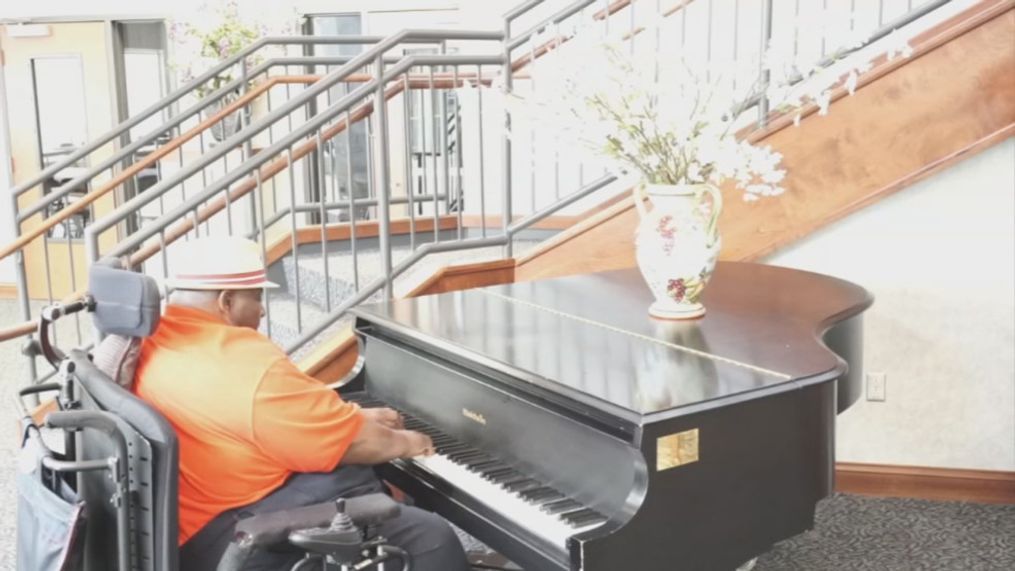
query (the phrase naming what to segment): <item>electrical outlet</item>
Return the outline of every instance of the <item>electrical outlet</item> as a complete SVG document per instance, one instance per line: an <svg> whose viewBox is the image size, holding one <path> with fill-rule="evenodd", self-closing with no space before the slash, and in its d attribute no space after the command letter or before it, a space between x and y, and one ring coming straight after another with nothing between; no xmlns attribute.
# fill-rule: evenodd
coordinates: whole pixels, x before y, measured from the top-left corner
<svg viewBox="0 0 1015 571"><path fill-rule="evenodd" d="M866 374L866 397L868 401L884 402L886 399L886 373L882 372L871 372Z"/></svg>

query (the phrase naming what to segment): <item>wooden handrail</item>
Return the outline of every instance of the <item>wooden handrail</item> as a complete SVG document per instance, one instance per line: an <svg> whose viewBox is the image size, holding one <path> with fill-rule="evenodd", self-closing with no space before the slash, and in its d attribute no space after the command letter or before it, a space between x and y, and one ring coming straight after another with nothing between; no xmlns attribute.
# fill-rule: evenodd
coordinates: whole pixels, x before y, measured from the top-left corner
<svg viewBox="0 0 1015 571"><path fill-rule="evenodd" d="M33 333L38 327L38 320L32 320L1 329L0 330L0 342L6 341L12 339Z"/></svg>

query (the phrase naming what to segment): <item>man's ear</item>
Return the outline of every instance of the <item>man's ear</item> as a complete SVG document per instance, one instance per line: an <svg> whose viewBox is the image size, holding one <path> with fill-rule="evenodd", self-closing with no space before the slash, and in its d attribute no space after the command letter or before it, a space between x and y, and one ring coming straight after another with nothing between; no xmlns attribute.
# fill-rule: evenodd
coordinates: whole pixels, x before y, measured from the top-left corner
<svg viewBox="0 0 1015 571"><path fill-rule="evenodd" d="M217 298L217 308L222 315L228 315L234 301L233 298L233 291L229 290L221 290Z"/></svg>

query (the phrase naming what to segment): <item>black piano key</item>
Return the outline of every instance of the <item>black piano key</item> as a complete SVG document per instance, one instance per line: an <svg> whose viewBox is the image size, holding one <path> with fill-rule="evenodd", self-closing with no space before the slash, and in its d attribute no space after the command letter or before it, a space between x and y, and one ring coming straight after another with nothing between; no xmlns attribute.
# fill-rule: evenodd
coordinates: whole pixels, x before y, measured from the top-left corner
<svg viewBox="0 0 1015 571"><path fill-rule="evenodd" d="M452 444L441 447L438 447L438 452L447 455L452 453L464 451L470 447L463 444L457 443L456 444Z"/></svg>
<svg viewBox="0 0 1015 571"><path fill-rule="evenodd" d="M522 498L534 503L544 497L549 497L557 493L554 489L544 486L527 490L525 490L519 494Z"/></svg>
<svg viewBox="0 0 1015 571"><path fill-rule="evenodd" d="M484 478L491 480L497 477L509 474L515 471L512 467L503 467L486 470L482 474Z"/></svg>
<svg viewBox="0 0 1015 571"><path fill-rule="evenodd" d="M483 452L470 448L468 450L447 455L452 462L461 463L466 460L486 456Z"/></svg>
<svg viewBox="0 0 1015 571"><path fill-rule="evenodd" d="M515 479L522 475L522 474L513 469L509 472L492 476L489 477L489 480L496 484L502 484L507 481Z"/></svg>
<svg viewBox="0 0 1015 571"><path fill-rule="evenodd" d="M563 499L567 499L565 495L553 489L550 494L541 494L538 498L532 502L540 506L556 501Z"/></svg>
<svg viewBox="0 0 1015 571"><path fill-rule="evenodd" d="M561 515L560 517L564 522L573 527L576 527L599 520L605 520L605 518L595 511L591 509L586 508Z"/></svg>
<svg viewBox="0 0 1015 571"><path fill-rule="evenodd" d="M519 474L509 479L499 482L502 486L508 489L514 484L522 482L533 481L529 478L523 474L519 473Z"/></svg>
<svg viewBox="0 0 1015 571"><path fill-rule="evenodd" d="M523 480L518 480L508 483L503 484L503 487L509 491L515 492L520 494L521 492L542 486L540 482L532 479L521 479Z"/></svg>
<svg viewBox="0 0 1015 571"><path fill-rule="evenodd" d="M594 524L599 524L605 522L607 518L599 513L592 511L591 513L575 518L570 522L572 526L577 527Z"/></svg>
<svg viewBox="0 0 1015 571"><path fill-rule="evenodd" d="M490 468L496 466L504 464L500 461L492 458L491 459L474 462L469 464L468 467L470 470L481 473L482 471Z"/></svg>
<svg viewBox="0 0 1015 571"><path fill-rule="evenodd" d="M556 500L545 504L540 509L549 514L567 513L575 510L584 509L583 505L569 498Z"/></svg>

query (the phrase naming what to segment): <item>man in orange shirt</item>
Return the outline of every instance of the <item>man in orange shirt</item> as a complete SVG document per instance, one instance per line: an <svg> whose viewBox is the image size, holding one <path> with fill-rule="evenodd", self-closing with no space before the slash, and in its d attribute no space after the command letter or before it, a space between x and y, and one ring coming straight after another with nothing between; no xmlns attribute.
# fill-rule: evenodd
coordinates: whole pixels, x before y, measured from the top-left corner
<svg viewBox="0 0 1015 571"><path fill-rule="evenodd" d="M263 312L263 288L278 287L267 280L257 244L236 237L189 241L174 277L166 283L174 288L156 332L142 344L134 392L158 409L172 423L180 442L179 482L180 568L190 570L214 569L232 536L236 521L252 515L383 490L370 465L433 452L432 443L426 435L404 429L398 413L390 409L362 409L341 399L336 392L302 373L277 346L257 331ZM462 546L448 524L436 515L411 507L403 507L400 516L380 526L379 533L414 556L414 570L454 571L468 569ZM297 553L262 552L247 569L287 569L301 556Z"/></svg>

